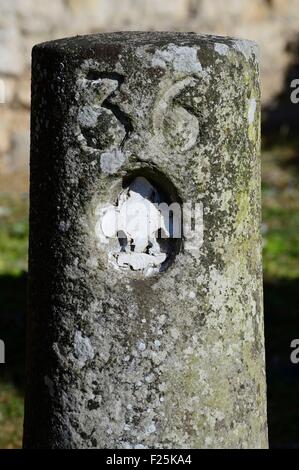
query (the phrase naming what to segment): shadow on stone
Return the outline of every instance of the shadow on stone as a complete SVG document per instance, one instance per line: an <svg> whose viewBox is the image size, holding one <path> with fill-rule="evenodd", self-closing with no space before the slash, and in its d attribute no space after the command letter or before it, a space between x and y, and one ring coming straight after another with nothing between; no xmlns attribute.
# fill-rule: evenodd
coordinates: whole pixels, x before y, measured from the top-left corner
<svg viewBox="0 0 299 470"><path fill-rule="evenodd" d="M298 426L299 418L298 398L299 394L299 364L292 364L290 358L291 351L290 344L293 339L299 337L298 297L299 287L299 279L271 282L265 282L264 287L265 319L266 352L267 380L269 443L271 448L299 448Z"/></svg>

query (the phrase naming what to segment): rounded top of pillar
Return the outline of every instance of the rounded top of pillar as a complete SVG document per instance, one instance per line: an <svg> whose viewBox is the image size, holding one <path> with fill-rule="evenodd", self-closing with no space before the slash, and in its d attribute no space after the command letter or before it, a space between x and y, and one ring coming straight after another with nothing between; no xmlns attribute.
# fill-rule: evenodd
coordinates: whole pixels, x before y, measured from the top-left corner
<svg viewBox="0 0 299 470"><path fill-rule="evenodd" d="M256 42L249 40L237 38L202 34L198 34L194 32L152 32L125 31L121 32L101 33L96 34L76 36L37 44L32 51L39 50L56 51L63 54L74 55L78 55L82 54L84 56L93 52L96 54L97 50L107 47L107 51L110 55L113 50L128 49L134 49L143 46L163 47L169 44L173 44L178 46L195 47L206 49L213 49L221 56L226 56L232 50L239 51L247 59L252 58L258 61L260 57L258 53L259 49Z"/></svg>

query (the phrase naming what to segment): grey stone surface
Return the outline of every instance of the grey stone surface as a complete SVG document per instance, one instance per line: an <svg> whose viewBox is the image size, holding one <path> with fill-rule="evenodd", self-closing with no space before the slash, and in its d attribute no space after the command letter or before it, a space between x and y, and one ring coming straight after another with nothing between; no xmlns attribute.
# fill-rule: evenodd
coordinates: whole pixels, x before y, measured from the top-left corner
<svg viewBox="0 0 299 470"><path fill-rule="evenodd" d="M262 448L267 446L260 222L260 100L258 62L255 43L227 38L184 33L112 33L66 39L38 45L33 49L30 251L27 385L24 446L31 448ZM127 203L138 178L145 178L162 201L201 204L203 217L203 240L191 243L185 232L182 239L173 240L167 254L167 264L157 272L130 269L111 263L111 242L104 243L97 229L102 211L117 207L121 197ZM148 183L144 187L135 192L150 200ZM144 245L139 237L139 254L144 260Z"/></svg>

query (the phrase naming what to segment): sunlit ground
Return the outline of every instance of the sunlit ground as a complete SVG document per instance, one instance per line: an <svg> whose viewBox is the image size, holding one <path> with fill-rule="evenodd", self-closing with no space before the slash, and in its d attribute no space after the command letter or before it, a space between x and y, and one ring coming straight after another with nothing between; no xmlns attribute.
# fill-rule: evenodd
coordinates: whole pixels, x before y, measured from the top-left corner
<svg viewBox="0 0 299 470"><path fill-rule="evenodd" d="M298 309L299 275L299 143L286 144L281 142L265 148L263 152L263 224L264 248L265 308L269 426L270 442L273 447L293 446L299 448L299 413L297 403L299 392L299 367L291 364L289 358L291 339L298 337L299 332ZM0 448L16 448L21 446L22 432L24 380L24 327L26 287L28 229L28 197L26 179L18 174L15 180L10 177L0 180L0 281L0 337L6 340L6 364L0 367ZM23 192L20 196L20 187Z"/></svg>

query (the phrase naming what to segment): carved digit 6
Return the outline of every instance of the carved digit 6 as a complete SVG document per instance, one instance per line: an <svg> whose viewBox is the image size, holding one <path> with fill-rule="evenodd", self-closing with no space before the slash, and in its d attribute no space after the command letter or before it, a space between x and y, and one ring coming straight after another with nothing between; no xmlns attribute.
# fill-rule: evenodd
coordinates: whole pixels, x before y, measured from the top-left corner
<svg viewBox="0 0 299 470"><path fill-rule="evenodd" d="M155 107L153 114L153 124L154 132L157 134L163 135L166 141L180 151L186 151L192 148L195 144L197 140L199 132L199 124L197 118L182 106L175 104L174 103L175 98L179 96L185 88L196 83L195 79L191 77L184 78L185 79L175 83L160 97Z"/></svg>

